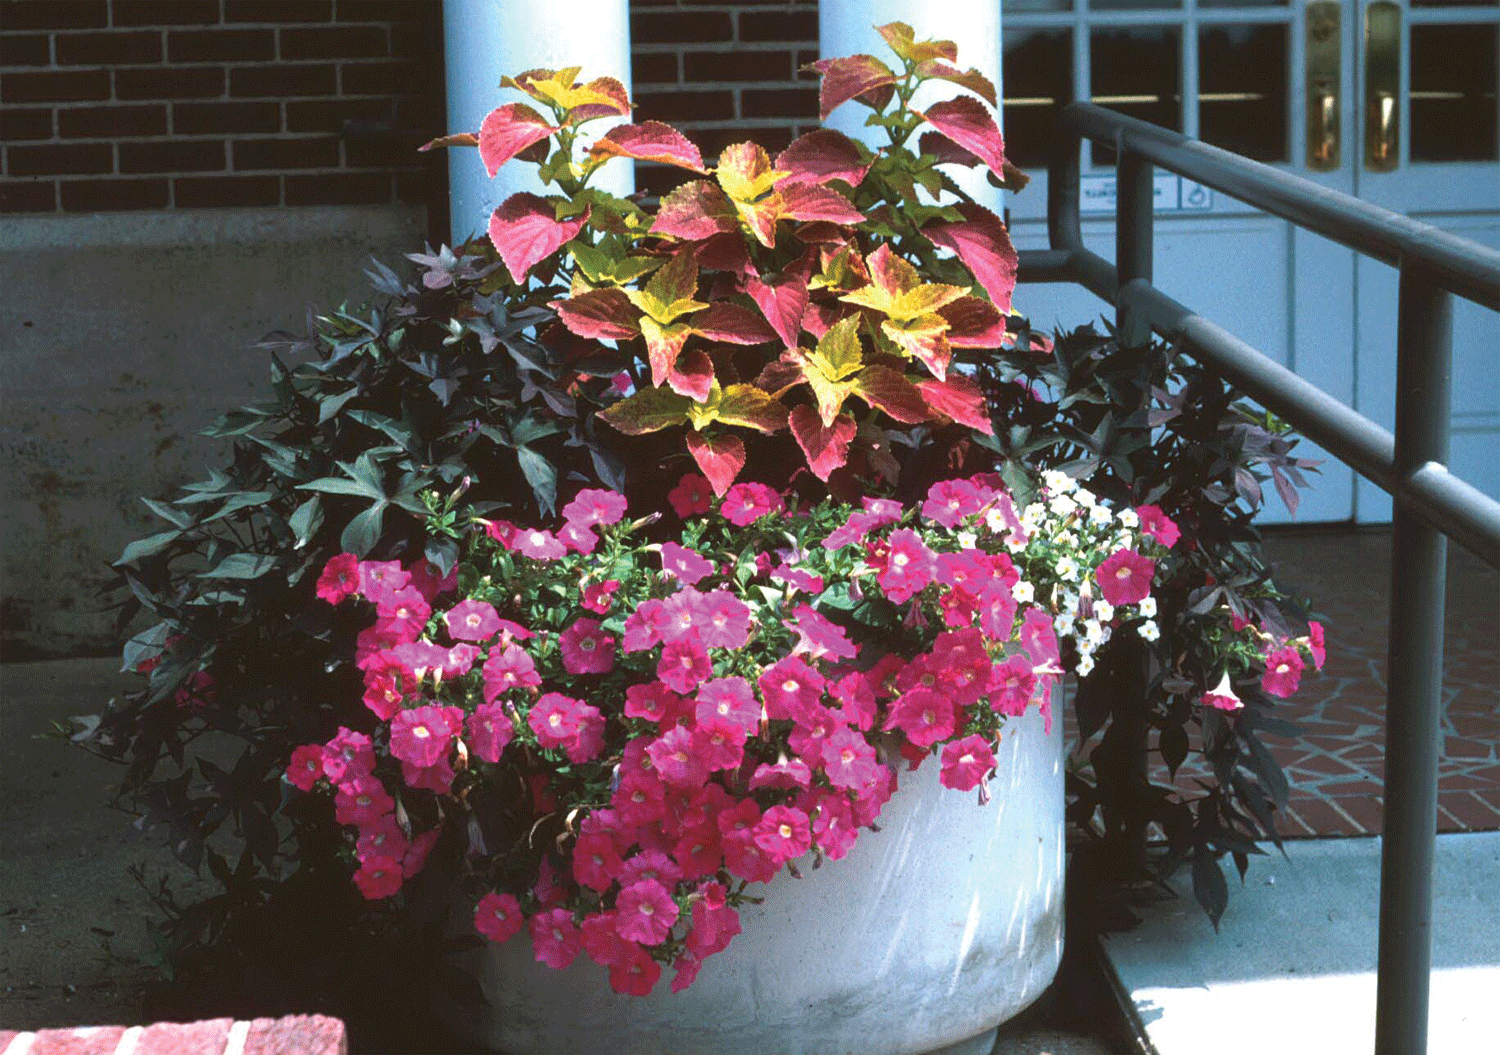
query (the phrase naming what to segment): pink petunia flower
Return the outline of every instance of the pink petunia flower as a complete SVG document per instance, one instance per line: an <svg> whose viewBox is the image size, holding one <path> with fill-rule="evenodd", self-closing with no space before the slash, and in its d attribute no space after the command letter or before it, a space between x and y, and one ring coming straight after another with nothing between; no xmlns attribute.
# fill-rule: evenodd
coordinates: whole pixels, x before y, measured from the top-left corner
<svg viewBox="0 0 1500 1055"><path fill-rule="evenodd" d="M864 672L853 672L842 677L831 686L830 693L834 700L838 702L843 720L848 724L862 730L870 730L875 719L877 704L874 691Z"/></svg>
<svg viewBox="0 0 1500 1055"><path fill-rule="evenodd" d="M606 614L612 606L613 596L621 586L619 580L612 579L601 582L589 584L583 588L580 603L582 607L598 614Z"/></svg>
<svg viewBox="0 0 1500 1055"><path fill-rule="evenodd" d="M615 524L623 518L627 508L627 500L623 495L607 489L586 489L581 491L562 510L565 520L586 527Z"/></svg>
<svg viewBox="0 0 1500 1055"><path fill-rule="evenodd" d="M821 593L825 585L823 577L809 572L804 569L784 563L769 571L770 578L786 583L795 591L801 591L813 595Z"/></svg>
<svg viewBox="0 0 1500 1055"><path fill-rule="evenodd" d="M421 871L440 834L438 830L434 829L415 836L411 841L409 847L402 859L402 870L405 878L410 879Z"/></svg>
<svg viewBox="0 0 1500 1055"><path fill-rule="evenodd" d="M942 786L959 791L968 791L976 787L995 766L995 758L988 742L977 733L945 745L941 755L941 770L939 779Z"/></svg>
<svg viewBox="0 0 1500 1055"><path fill-rule="evenodd" d="M579 924L582 948L589 958L601 966L610 967L622 958L631 944L618 936L615 926L615 915L613 911L589 914Z"/></svg>
<svg viewBox="0 0 1500 1055"><path fill-rule="evenodd" d="M429 766L416 766L403 760L401 764L402 778L407 787L417 790L425 790L440 795L449 793L456 774L448 759L444 756Z"/></svg>
<svg viewBox="0 0 1500 1055"><path fill-rule="evenodd" d="M757 766L749 782L750 790L757 790L767 788L790 790L805 789L811 785L811 770L807 762L801 758L781 756L776 763L763 763Z"/></svg>
<svg viewBox="0 0 1500 1055"><path fill-rule="evenodd" d="M1037 678L1030 660L1025 655L1013 655L1004 661L994 665L989 690L991 707L998 713L1013 716L1022 716L1035 693L1037 685Z"/></svg>
<svg viewBox="0 0 1500 1055"><path fill-rule="evenodd" d="M837 788L855 789L865 786L876 777L879 766L873 746L855 730L845 727L836 730L821 743L821 762L830 784Z"/></svg>
<svg viewBox="0 0 1500 1055"><path fill-rule="evenodd" d="M792 648L793 655L804 654L815 660L827 658L838 659L851 659L855 657L856 651L843 629L806 605L799 605L792 609L793 620L784 621L783 625L794 631L799 638Z"/></svg>
<svg viewBox="0 0 1500 1055"><path fill-rule="evenodd" d="M635 770L622 778L611 800L621 823L637 828L648 826L661 815L665 799L666 789L660 776L655 771Z"/></svg>
<svg viewBox="0 0 1500 1055"><path fill-rule="evenodd" d="M436 565L422 556L407 565L406 569L411 577L409 585L420 592L429 605L433 604L438 596L453 589L457 582L457 566L454 567L444 576Z"/></svg>
<svg viewBox="0 0 1500 1055"><path fill-rule="evenodd" d="M666 852L653 849L647 849L635 854L626 861L619 872L618 879L622 887L646 879L659 881L670 889L682 878L682 870Z"/></svg>
<svg viewBox="0 0 1500 1055"><path fill-rule="evenodd" d="M433 766L448 753L455 731L449 727L448 718L439 707L424 706L400 712L391 720L390 751L393 756L415 767L424 768Z"/></svg>
<svg viewBox="0 0 1500 1055"><path fill-rule="evenodd" d="M403 872L399 861L386 857L375 857L363 863L353 876L353 881L367 900L379 900L392 896L399 891L403 881Z"/></svg>
<svg viewBox="0 0 1500 1055"><path fill-rule="evenodd" d="M709 481L700 474L686 474L667 496L669 503L680 518L685 520L689 517L708 513L712 507L713 492Z"/></svg>
<svg viewBox="0 0 1500 1055"><path fill-rule="evenodd" d="M775 861L778 865L806 853L812 844L809 819L803 811L789 806L774 806L767 810L753 831L756 846Z"/></svg>
<svg viewBox="0 0 1500 1055"><path fill-rule="evenodd" d="M671 992L678 993L686 990L695 982L703 963L703 959L688 951L683 951L671 962L675 972L670 987Z"/></svg>
<svg viewBox="0 0 1500 1055"><path fill-rule="evenodd" d="M797 719L795 727L788 737L788 744L796 754L811 765L821 764L823 742L840 726L837 713L819 704L810 709Z"/></svg>
<svg viewBox="0 0 1500 1055"><path fill-rule="evenodd" d="M702 959L724 950L742 929L737 910L727 904L725 887L716 882L708 882L699 887L691 909L691 928L684 943L689 951Z"/></svg>
<svg viewBox="0 0 1500 1055"><path fill-rule="evenodd" d="M316 585L316 597L330 604L336 605L359 591L358 557L351 553L340 553L329 560L319 578Z"/></svg>
<svg viewBox="0 0 1500 1055"><path fill-rule="evenodd" d="M402 568L399 561L378 562L364 561L358 564L358 592L366 599L377 603L386 594L406 587L410 581L410 574Z"/></svg>
<svg viewBox="0 0 1500 1055"><path fill-rule="evenodd" d="M400 861L409 849L409 841L397 821L394 814L386 814L371 825L363 826L358 830L356 846L356 857L362 863L381 857Z"/></svg>
<svg viewBox="0 0 1500 1055"><path fill-rule="evenodd" d="M694 626L705 646L732 649L742 648L749 640L753 612L749 606L727 590L717 589L696 597L694 605Z"/></svg>
<svg viewBox="0 0 1500 1055"><path fill-rule="evenodd" d="M759 722L760 706L749 684L744 678L736 676L709 680L699 686L695 703L694 717L700 724L712 720L728 721L737 724L748 733L754 729Z"/></svg>
<svg viewBox="0 0 1500 1055"><path fill-rule="evenodd" d="M1261 682L1262 689L1269 694L1282 698L1290 697L1297 690L1301 674L1306 666L1295 646L1287 643L1266 658L1266 669Z"/></svg>
<svg viewBox="0 0 1500 1055"><path fill-rule="evenodd" d="M780 869L780 862L757 845L754 831L737 831L722 836L725 868L729 873L749 882L769 882Z"/></svg>
<svg viewBox="0 0 1500 1055"><path fill-rule="evenodd" d="M1243 708L1243 703L1232 687L1227 669L1216 686L1204 694L1202 702L1207 706L1226 712L1233 712Z"/></svg>
<svg viewBox="0 0 1500 1055"><path fill-rule="evenodd" d="M582 709L585 705L581 701L554 692L543 695L531 709L528 715L528 723L542 748L553 749L563 748L575 738L582 723Z"/></svg>
<svg viewBox="0 0 1500 1055"><path fill-rule="evenodd" d="M932 582L935 566L935 556L916 532L910 529L898 529L890 535L884 565L877 573L877 583L889 599L897 603L905 602Z"/></svg>
<svg viewBox="0 0 1500 1055"><path fill-rule="evenodd" d="M472 642L482 642L496 635L500 628L500 619L494 607L486 602L474 599L466 599L453 607L443 616L450 636L457 640Z"/></svg>
<svg viewBox="0 0 1500 1055"><path fill-rule="evenodd" d="M707 652L696 630L664 645L657 668L657 675L661 682L673 691L683 694L691 693L700 683L713 675L713 668Z"/></svg>
<svg viewBox="0 0 1500 1055"><path fill-rule="evenodd" d="M694 749L700 756L706 768L711 771L730 770L737 769L744 761L744 747L748 734L744 725L730 719L712 715L700 722L694 736Z"/></svg>
<svg viewBox="0 0 1500 1055"><path fill-rule="evenodd" d="M1310 621L1307 642L1309 651L1313 659L1316 670L1321 670L1326 660L1325 630L1319 621Z"/></svg>
<svg viewBox="0 0 1500 1055"><path fill-rule="evenodd" d="M504 942L521 930L524 924L524 918L519 904L514 896L507 893L490 892L480 899L475 910L474 923L477 931L491 941L498 943Z"/></svg>
<svg viewBox="0 0 1500 1055"><path fill-rule="evenodd" d="M780 494L768 486L757 483L734 484L726 493L720 508L721 514L734 525L743 527L749 525L761 517L783 512L786 506Z"/></svg>
<svg viewBox="0 0 1500 1055"><path fill-rule="evenodd" d="M540 561L552 561L560 559L567 553L567 547L551 532L540 529L523 529L516 532L512 539L512 547L526 557Z"/></svg>
<svg viewBox="0 0 1500 1055"><path fill-rule="evenodd" d="M293 751L285 773L289 782L304 792L310 792L319 778L324 776L323 761L324 746L317 744L300 745Z"/></svg>
<svg viewBox="0 0 1500 1055"><path fill-rule="evenodd" d="M960 479L938 482L931 486L921 509L921 517L949 529L955 528L966 518L979 512L983 500L979 491L970 481Z"/></svg>
<svg viewBox="0 0 1500 1055"><path fill-rule="evenodd" d="M535 960L555 969L564 969L573 962L581 948L582 940L578 929L574 924L571 911L564 908L553 908L532 916L528 923Z"/></svg>
<svg viewBox="0 0 1500 1055"><path fill-rule="evenodd" d="M1128 548L1116 552L1104 560L1095 572L1095 576L1105 600L1115 607L1137 603L1149 594L1156 562Z"/></svg>
<svg viewBox="0 0 1500 1055"><path fill-rule="evenodd" d="M539 686L541 681L532 657L519 646L513 644L492 650L482 669L483 679L483 697L487 703L493 703L502 694L513 689Z"/></svg>
<svg viewBox="0 0 1500 1055"><path fill-rule="evenodd" d="M661 628L661 640L668 643L674 641L692 631L700 622L702 593L694 588L684 586L663 601L663 620Z"/></svg>
<svg viewBox="0 0 1500 1055"><path fill-rule="evenodd" d="M647 753L655 770L662 781L675 787L692 789L702 786L708 778L708 768L695 743L695 733L685 726L676 726L665 733L647 747Z"/></svg>
<svg viewBox="0 0 1500 1055"><path fill-rule="evenodd" d="M640 718L665 724L685 709L684 699L658 680L650 683L631 685L626 690L625 714L629 717Z"/></svg>
<svg viewBox="0 0 1500 1055"><path fill-rule="evenodd" d="M667 626L668 616L663 601L654 598L643 601L625 621L622 648L627 653L646 650L661 642Z"/></svg>
<svg viewBox="0 0 1500 1055"><path fill-rule="evenodd" d="M616 993L640 996L648 996L661 976L662 967L645 950L634 944L625 942L619 956L609 969L610 986Z"/></svg>
<svg viewBox="0 0 1500 1055"><path fill-rule="evenodd" d="M655 945L665 940L680 913L666 886L654 879L644 879L622 887L616 901L616 932L624 939L646 945Z"/></svg>
<svg viewBox="0 0 1500 1055"><path fill-rule="evenodd" d="M356 732L341 726L338 733L323 746L322 763L323 772L335 786L355 776L372 774L375 764L375 757L371 739L368 735Z"/></svg>
<svg viewBox="0 0 1500 1055"><path fill-rule="evenodd" d="M694 550L669 541L662 543L660 553L663 571L673 576L686 585L690 586L694 585L715 571L715 565Z"/></svg>
<svg viewBox="0 0 1500 1055"><path fill-rule="evenodd" d="M338 786L335 802L335 816L339 824L364 826L373 823L382 816L393 811L395 804L379 779L373 776L362 775L347 780Z"/></svg>
<svg viewBox="0 0 1500 1055"><path fill-rule="evenodd" d="M1168 549L1172 548L1181 536L1180 528L1156 505L1143 505L1135 509L1143 533L1151 537Z"/></svg>
<svg viewBox="0 0 1500 1055"><path fill-rule="evenodd" d="M568 550L581 554L591 554L598 545L598 535L588 527L574 523L568 522L563 525L557 533L557 538Z"/></svg>
<svg viewBox="0 0 1500 1055"><path fill-rule="evenodd" d="M824 677L798 657L785 657L761 674L758 683L768 716L773 719L796 719L820 704L826 682Z"/></svg>
<svg viewBox="0 0 1500 1055"><path fill-rule="evenodd" d="M590 618L579 618L559 635L559 646L564 668L571 674L607 673L614 668L616 640L613 635L602 632L600 621Z"/></svg>
<svg viewBox="0 0 1500 1055"><path fill-rule="evenodd" d="M841 860L856 842L859 829L854 821L853 812L848 798L843 793L831 793L824 791L817 796L811 823L811 832L815 843L829 860ZM877 766L877 773L872 785L879 780L884 767Z"/></svg>
<svg viewBox="0 0 1500 1055"><path fill-rule="evenodd" d="M990 640L1002 642L1011 640L1014 632L1014 624L1017 607L1011 586L1002 578L995 578L985 583L980 589L977 600L980 631Z"/></svg>
<svg viewBox="0 0 1500 1055"><path fill-rule="evenodd" d="M618 849L613 838L607 835L595 833L580 834L574 846L572 857L572 871L574 880L580 885L601 893L609 889L623 865Z"/></svg>
<svg viewBox="0 0 1500 1055"><path fill-rule="evenodd" d="M421 634L431 613L430 607L419 590L411 586L385 592L377 603L377 626L380 630L412 640Z"/></svg>
<svg viewBox="0 0 1500 1055"><path fill-rule="evenodd" d="M513 723L501 705L491 702L478 705L466 720L468 743L474 754L484 762L497 763L503 751L514 736Z"/></svg>
<svg viewBox="0 0 1500 1055"><path fill-rule="evenodd" d="M721 835L712 821L686 829L672 849L672 855L682 869L685 878L699 878L709 876L717 872L722 862Z"/></svg>
<svg viewBox="0 0 1500 1055"><path fill-rule="evenodd" d="M928 689L918 688L905 693L893 703L884 727L887 731L898 728L914 746L925 748L952 735L955 730L957 716L953 701L947 695Z"/></svg>

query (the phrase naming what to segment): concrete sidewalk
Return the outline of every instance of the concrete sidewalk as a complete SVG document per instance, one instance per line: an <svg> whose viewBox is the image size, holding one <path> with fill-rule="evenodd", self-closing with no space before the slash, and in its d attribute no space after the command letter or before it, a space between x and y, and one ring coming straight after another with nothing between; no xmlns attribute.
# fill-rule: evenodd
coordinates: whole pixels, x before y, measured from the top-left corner
<svg viewBox="0 0 1500 1055"><path fill-rule="evenodd" d="M1374 1049L1380 838L1288 841L1286 860L1268 846L1269 856L1254 858L1243 889L1231 877L1231 898L1217 936L1194 900L1186 876L1175 884L1181 898L1156 905L1137 929L1107 938L1104 951L1138 1016L1149 1050L1159 1055L1254 1055L1313 1052L1323 1055L1369 1055ZM1437 844L1433 924L1434 946L1429 1039L1429 1055L1465 1055L1496 1050L1500 1024L1500 831L1441 835Z"/></svg>

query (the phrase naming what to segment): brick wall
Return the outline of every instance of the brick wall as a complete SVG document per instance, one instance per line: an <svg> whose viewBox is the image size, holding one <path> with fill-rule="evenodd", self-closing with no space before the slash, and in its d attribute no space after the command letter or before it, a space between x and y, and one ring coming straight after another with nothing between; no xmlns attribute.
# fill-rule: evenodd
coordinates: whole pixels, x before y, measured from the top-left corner
<svg viewBox="0 0 1500 1055"><path fill-rule="evenodd" d="M442 129L441 0L0 0L0 211L32 213L211 207L425 202L434 186L433 157L414 154L414 147ZM711 158L726 144L751 137L773 151L817 124L815 82L797 68L817 57L816 0L632 0L630 7L636 120L664 120L686 131ZM682 178L679 171L641 167L640 189L662 191Z"/></svg>
<svg viewBox="0 0 1500 1055"><path fill-rule="evenodd" d="M7 212L91 212L104 210L379 203L426 200L428 160L413 149L443 125L439 3L420 0L5 0L0 5L0 134L4 150L0 208Z"/></svg>

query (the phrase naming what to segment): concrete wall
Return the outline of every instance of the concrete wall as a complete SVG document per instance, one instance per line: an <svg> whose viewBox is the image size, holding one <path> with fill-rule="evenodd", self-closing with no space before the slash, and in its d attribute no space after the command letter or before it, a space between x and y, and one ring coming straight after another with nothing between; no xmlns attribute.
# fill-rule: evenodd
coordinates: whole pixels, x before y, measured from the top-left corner
<svg viewBox="0 0 1500 1055"><path fill-rule="evenodd" d="M411 206L205 210L66 217L7 218L0 229L0 502L0 655L5 659L106 652L114 648L110 614L100 611L94 592L125 544L161 524L137 499L166 494L223 461L228 447L195 434L225 410L267 395L267 356L246 347L274 329L302 330L307 304L329 307L366 297L364 271L371 254L395 267L403 253L422 249L426 217Z"/></svg>

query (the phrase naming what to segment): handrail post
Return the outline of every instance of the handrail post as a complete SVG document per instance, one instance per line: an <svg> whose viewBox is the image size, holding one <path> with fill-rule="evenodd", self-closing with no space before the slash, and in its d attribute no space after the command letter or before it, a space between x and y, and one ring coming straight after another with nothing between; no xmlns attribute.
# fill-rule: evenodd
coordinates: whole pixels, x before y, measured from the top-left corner
<svg viewBox="0 0 1500 1055"><path fill-rule="evenodd" d="M1129 284L1140 279L1149 284L1153 277L1153 165L1120 142L1118 150L1116 189L1116 265L1119 287L1116 294L1117 324L1121 346L1128 348L1141 347L1151 341L1151 326L1142 308L1133 302Z"/></svg>
<svg viewBox="0 0 1500 1055"><path fill-rule="evenodd" d="M1427 1051L1431 946L1432 874L1435 850L1447 538L1398 499L1393 508L1391 611L1388 651L1388 685L1375 1052L1419 1055ZM1399 272L1395 467L1398 479L1409 479L1424 465L1448 461L1452 296L1419 268L1405 263Z"/></svg>

